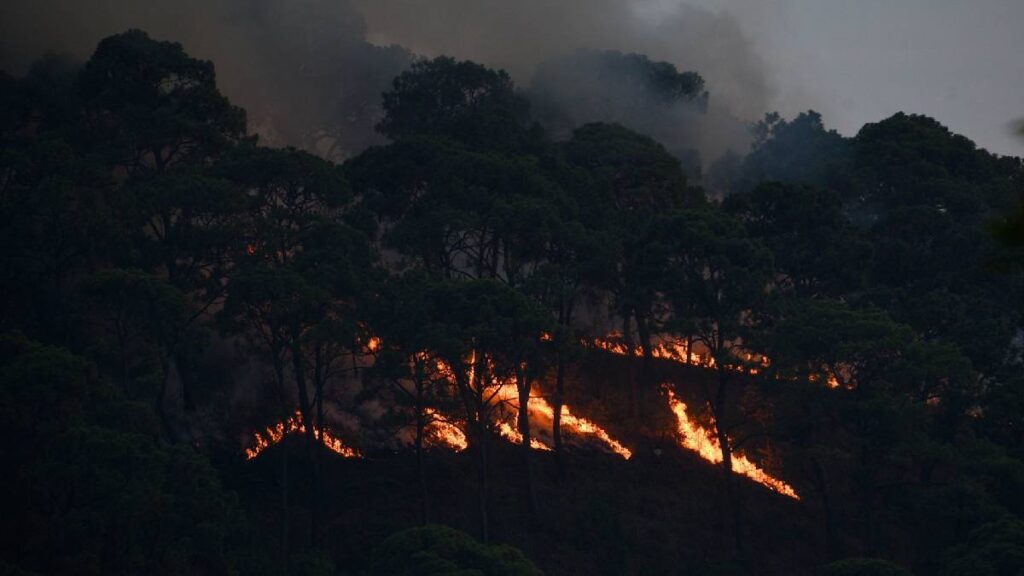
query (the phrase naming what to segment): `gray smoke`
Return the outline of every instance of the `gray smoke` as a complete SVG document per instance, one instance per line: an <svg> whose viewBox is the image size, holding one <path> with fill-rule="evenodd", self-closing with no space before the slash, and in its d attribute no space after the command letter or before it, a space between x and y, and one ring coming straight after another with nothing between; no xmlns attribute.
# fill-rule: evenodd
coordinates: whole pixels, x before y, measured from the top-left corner
<svg viewBox="0 0 1024 576"><path fill-rule="evenodd" d="M215 62L220 88L234 102L248 109L251 128L262 135L266 143L300 146L337 160L352 155L370 144L381 141L372 128L380 116L380 94L390 86L391 79L408 65L413 55L397 46L375 46L365 42L365 20L344 0L186 0L34 0L30 2L6 2L0 9L0 67L15 73L24 72L33 60L47 51L68 54L80 60L88 58L101 38L132 28L141 28L157 39L181 42L188 54Z"/></svg>
<svg viewBox="0 0 1024 576"><path fill-rule="evenodd" d="M677 139L690 142L697 135L696 145L707 164L730 148L745 153L749 140L744 121L758 118L767 110L773 93L765 74L765 63L757 54L735 18L729 13L677 2L659 0L353 0L366 17L369 40L382 44L399 43L425 56L443 54L472 59L508 70L520 86L530 86L538 65L565 57L580 50L611 50L648 55L652 60L669 62L682 71L696 71L704 77L711 95L707 113L697 120L700 126L680 122L680 130L689 132ZM616 89L605 84L594 84L593 91Z"/></svg>
<svg viewBox="0 0 1024 576"><path fill-rule="evenodd" d="M156 38L179 41L191 55L215 61L224 94L249 111L251 125L268 143L297 145L336 159L347 157L380 140L372 128L380 116L380 93L388 88L392 77L407 66L414 53L429 56L445 54L508 69L521 87L529 88L538 65L587 49L646 54L653 60L670 62L681 71L696 71L704 77L711 95L706 114L675 113L664 123L679 127L679 134L659 134L675 150L684 145L699 149L706 165L728 148L746 151L748 136L740 119L758 118L767 108L772 93L764 74L764 65L731 14L664 0L289 0L35 0L0 4L0 68L22 73L31 61L48 50L86 59L101 38L130 28L142 28ZM594 85L593 90L608 90L608 86Z"/></svg>

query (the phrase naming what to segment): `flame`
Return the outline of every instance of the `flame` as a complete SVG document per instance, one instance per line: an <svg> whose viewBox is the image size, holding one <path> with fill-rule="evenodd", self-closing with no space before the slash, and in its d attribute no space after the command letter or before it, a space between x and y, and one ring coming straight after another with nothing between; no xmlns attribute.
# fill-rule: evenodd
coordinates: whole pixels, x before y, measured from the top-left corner
<svg viewBox="0 0 1024 576"><path fill-rule="evenodd" d="M523 438L519 430L507 421L499 421L497 429L501 436L516 444L522 444ZM530 442L531 447L536 450L547 451L553 451L553 449L535 437L531 437ZM518 418L516 418L515 425L518 426Z"/></svg>
<svg viewBox="0 0 1024 576"><path fill-rule="evenodd" d="M695 350L685 341L667 340L651 342L651 355L655 358L668 360L687 365L706 368L715 368L717 364L714 358L708 353ZM621 335L614 332L603 338L595 338L589 343L596 348L617 355L643 357L643 350L640 345L629 346L621 340ZM752 375L758 374L761 368L766 368L771 365L769 359L761 355L748 352L741 352L738 357L744 364L726 366L731 370Z"/></svg>
<svg viewBox="0 0 1024 576"><path fill-rule="evenodd" d="M518 390L513 377L501 378L495 375L493 370L488 370L490 382L489 404L496 406L494 427L501 436L514 443L521 444L523 439L518 429ZM561 409L561 425L563 432L573 435L595 438L611 452L627 460L631 458L632 452L613 438L602 428L592 421L574 415L568 406L563 405ZM468 447L468 440L463 428L458 424L445 418L433 409L428 409L427 414L431 421L425 429L429 445L461 451ZM286 434L306 431L300 414L297 410L294 415L275 425L253 435L252 447L245 450L247 459L253 459L268 447L281 441ZM528 402L528 411L532 417L553 420L554 409L544 398L531 396ZM357 451L344 445L342 441L325 430L322 433L325 446L345 457L361 457ZM454 371L447 363L436 358L434 364L437 373L453 387L457 385ZM476 357L473 353L466 364L469 381L476 384ZM553 451L552 447L539 438L532 437L530 443L532 448L543 451ZM365 344L366 350L372 353L380 349L382 340L373 336ZM421 358L425 359L428 355L421 352Z"/></svg>
<svg viewBox="0 0 1024 576"><path fill-rule="evenodd" d="M253 437L252 447L245 450L246 460L252 460L270 446L279 442L287 435L293 433L305 433L306 429L302 419L301 412L297 410L293 415L271 427L267 427L263 432L254 432ZM325 447L346 458L360 458L361 454L356 450L345 445L342 440L326 430L321 430L314 427L314 431L319 433Z"/></svg>
<svg viewBox="0 0 1024 576"><path fill-rule="evenodd" d="M667 385L663 385L663 389L667 396L669 407L676 417L678 438L682 447L698 453L702 458L714 464L720 464L723 460L719 441L713 433L690 420L686 411L687 405L677 398L672 388ZM793 488L784 482L769 475L744 456L737 454L732 454L732 470L757 482L782 495L798 500L800 499L798 495Z"/></svg>
<svg viewBox="0 0 1024 576"><path fill-rule="evenodd" d="M518 391L514 377L500 378L493 375L493 371L488 371L491 375L491 384L494 389L490 397L490 404L505 406L496 410L497 414L496 429L501 436L514 443L521 444L523 439L518 427L519 410ZM561 411L563 431L580 436L589 436L595 438L612 452L628 460L632 455L631 451L613 438L603 429L593 422L573 415L568 406L563 405ZM528 401L528 411L533 415L553 420L554 409L543 397L531 396ZM452 386L456 385L454 372L447 363L437 359L435 368ZM538 438L532 437L530 442L533 449L552 452L553 448ZM475 354L469 360L467 369L471 382L475 377ZM465 435L459 430L464 440Z"/></svg>
<svg viewBox="0 0 1024 576"><path fill-rule="evenodd" d="M379 337L374 336L374 337L369 338L365 346L366 350L371 353L374 353L381 349L382 341Z"/></svg>
<svg viewBox="0 0 1024 576"><path fill-rule="evenodd" d="M465 450L468 446L468 441L465 434L461 428L455 424L443 418L435 410L427 408L426 413L431 419L431 422L427 425L425 431L428 442L432 445L442 447L447 447L459 452Z"/></svg>

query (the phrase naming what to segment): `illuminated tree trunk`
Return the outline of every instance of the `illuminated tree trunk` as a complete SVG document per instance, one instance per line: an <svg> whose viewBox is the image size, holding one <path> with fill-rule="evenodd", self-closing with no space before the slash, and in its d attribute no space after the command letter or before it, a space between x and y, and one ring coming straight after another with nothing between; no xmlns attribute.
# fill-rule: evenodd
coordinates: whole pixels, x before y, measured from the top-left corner
<svg viewBox="0 0 1024 576"><path fill-rule="evenodd" d="M558 342L557 355L556 382L553 400L552 436L559 480L565 479L565 469L561 427L562 409L564 402L565 371L566 367L565 354L562 344ZM563 296L559 304L559 327L568 328L573 315L573 303L571 298L567 304Z"/></svg>
<svg viewBox="0 0 1024 576"><path fill-rule="evenodd" d="M478 506L481 540L486 543L489 537L488 500L488 481L487 474L488 460L487 439L488 435L487 420L487 407L485 401L485 388L483 384L487 379L485 372L487 363L482 354L475 355L474 376L472 380L461 370L455 370L456 383L466 409L468 426L470 447L477 455L478 481ZM459 366L457 362L451 366Z"/></svg>
<svg viewBox="0 0 1024 576"><path fill-rule="evenodd" d="M559 479L564 479L565 474L563 448L561 430L561 414L564 401L565 361L563 352L559 349L558 354L556 376L556 383L554 395L552 400L553 404L552 435Z"/></svg>

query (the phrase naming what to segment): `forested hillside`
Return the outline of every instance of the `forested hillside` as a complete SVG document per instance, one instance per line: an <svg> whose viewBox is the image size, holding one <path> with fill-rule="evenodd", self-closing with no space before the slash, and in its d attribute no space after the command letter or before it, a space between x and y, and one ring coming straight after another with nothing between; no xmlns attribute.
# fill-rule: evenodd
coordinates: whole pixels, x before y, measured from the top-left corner
<svg viewBox="0 0 1024 576"><path fill-rule="evenodd" d="M375 138L336 135L334 147L310 139L305 149L268 145L219 89L213 63L191 57L181 46L132 30L103 39L87 62L44 56L23 76L0 75L0 457L3 461L1 571L13 574L636 574L1015 575L1024 571L1024 275L1021 239L1022 159L993 155L929 117L900 112L844 137L812 110L789 120L772 113L751 127L751 149L703 159L690 135L668 126L705 115L715 90L698 74L637 54L591 50L545 65L526 91L501 70L442 56L409 58L376 104L359 103L358 126L376 113ZM616 90L587 92L595 76Z"/></svg>

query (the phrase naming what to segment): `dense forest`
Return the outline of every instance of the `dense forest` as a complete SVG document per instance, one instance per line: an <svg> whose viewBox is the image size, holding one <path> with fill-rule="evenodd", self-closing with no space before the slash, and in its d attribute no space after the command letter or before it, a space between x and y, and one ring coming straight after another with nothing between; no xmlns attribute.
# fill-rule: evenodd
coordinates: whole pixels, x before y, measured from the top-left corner
<svg viewBox="0 0 1024 576"><path fill-rule="evenodd" d="M290 147L266 145L218 87L213 63L191 57L182 46L132 30L103 39L86 63L46 55L23 76L0 75L0 457L3 461L1 569L6 574L275 574L428 575L629 574L1016 575L1024 573L1024 267L1024 161L987 152L930 117L900 113L843 137L812 110L789 120L772 113L751 126L751 148L706 159L666 124L704 115L715 90L698 74L637 54L588 50L545 65L528 91L518 88L507 73L468 61L388 51L396 71L377 103L362 105L353 122L377 130L371 146L345 133L343 112L332 136L311 128ZM594 94L590 77L620 88Z"/></svg>

